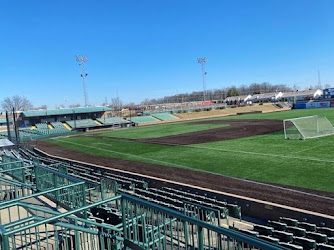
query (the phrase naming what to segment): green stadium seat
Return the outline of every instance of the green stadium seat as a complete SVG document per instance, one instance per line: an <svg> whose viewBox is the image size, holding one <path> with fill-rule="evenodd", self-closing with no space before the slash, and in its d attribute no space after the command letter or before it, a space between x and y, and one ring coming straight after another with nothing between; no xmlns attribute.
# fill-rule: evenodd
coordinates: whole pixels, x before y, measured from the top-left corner
<svg viewBox="0 0 334 250"><path fill-rule="evenodd" d="M280 217L279 221L288 225L288 226L292 226L297 227L298 225L298 220L290 218L284 217Z"/></svg>
<svg viewBox="0 0 334 250"><path fill-rule="evenodd" d="M276 230L281 231L285 231L287 226L287 224L280 222L272 221L268 220L268 226L270 226L274 228Z"/></svg>
<svg viewBox="0 0 334 250"><path fill-rule="evenodd" d="M131 121L138 124L143 123L155 122L159 121L158 119L152 116L136 116L138 117L133 117L132 116Z"/></svg>
<svg viewBox="0 0 334 250"><path fill-rule="evenodd" d="M315 249L316 247L316 241L311 239L309 239L302 237L294 237L293 244L299 245L303 247L303 248L310 249Z"/></svg>
<svg viewBox="0 0 334 250"><path fill-rule="evenodd" d="M269 236L263 235L259 235L258 238L259 238L266 241L276 244L279 244L279 240L280 239Z"/></svg>
<svg viewBox="0 0 334 250"><path fill-rule="evenodd" d="M260 225L258 225L254 224L253 227L253 231L259 232L260 235L265 235L267 236L272 235L274 228L266 226Z"/></svg>
<svg viewBox="0 0 334 250"><path fill-rule="evenodd" d="M322 243L318 244L317 245L317 249L322 250L334 250L334 246Z"/></svg>
<svg viewBox="0 0 334 250"><path fill-rule="evenodd" d="M243 233L248 235L257 237L259 234L259 232L247 229L239 229L238 231L242 232Z"/></svg>
<svg viewBox="0 0 334 250"><path fill-rule="evenodd" d="M329 237L334 237L334 229L333 229L326 227L317 227L317 232L320 233L325 234Z"/></svg>
<svg viewBox="0 0 334 250"><path fill-rule="evenodd" d="M287 227L286 231L292 233L293 233L294 236L303 237L307 236L306 235L306 230L301 228L291 226L287 226Z"/></svg>
<svg viewBox="0 0 334 250"><path fill-rule="evenodd" d="M97 120L103 124L106 125L115 125L126 124L130 122L119 117L110 117L108 118L98 118Z"/></svg>
<svg viewBox="0 0 334 250"><path fill-rule="evenodd" d="M303 222L299 222L298 225L298 227L306 229L306 231L315 232L316 230L316 225L314 224Z"/></svg>
<svg viewBox="0 0 334 250"><path fill-rule="evenodd" d="M66 122L70 127L75 128L82 128L95 127L100 126L91 119L79 119L81 120L76 120L66 121Z"/></svg>
<svg viewBox="0 0 334 250"><path fill-rule="evenodd" d="M285 232L283 231L273 230L272 235L274 237L280 239L280 241L285 242L292 242L293 240L293 234L291 233Z"/></svg>
<svg viewBox="0 0 334 250"><path fill-rule="evenodd" d="M306 236L307 238L315 240L318 243L327 243L328 240L327 235L319 233L311 232L306 232Z"/></svg>
<svg viewBox="0 0 334 250"><path fill-rule="evenodd" d="M278 244L289 249L296 250L303 250L303 247L298 245L293 244L289 243L281 242Z"/></svg>

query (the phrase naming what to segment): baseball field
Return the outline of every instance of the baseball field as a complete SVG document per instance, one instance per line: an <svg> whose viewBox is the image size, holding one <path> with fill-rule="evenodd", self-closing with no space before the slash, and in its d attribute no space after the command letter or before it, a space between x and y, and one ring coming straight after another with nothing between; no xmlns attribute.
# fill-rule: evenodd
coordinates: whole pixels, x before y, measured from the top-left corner
<svg viewBox="0 0 334 250"><path fill-rule="evenodd" d="M124 129L99 132L92 132L73 136L50 139L45 141L56 146L82 152L95 157L100 157L159 165L162 170L165 166L206 172L264 182L310 189L333 192L334 159L333 150L334 136L330 136L306 140L284 140L282 119L316 115L326 116L334 124L334 109L309 109L307 110L295 110L261 114L254 114L190 121L186 121L157 125L135 127Z"/></svg>

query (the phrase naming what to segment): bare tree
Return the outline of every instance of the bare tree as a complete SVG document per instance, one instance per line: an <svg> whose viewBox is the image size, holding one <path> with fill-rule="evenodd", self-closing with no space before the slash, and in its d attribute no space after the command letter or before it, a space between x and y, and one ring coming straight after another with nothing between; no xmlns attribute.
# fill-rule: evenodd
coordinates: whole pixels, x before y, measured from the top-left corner
<svg viewBox="0 0 334 250"><path fill-rule="evenodd" d="M115 110L121 110L123 105L123 103L120 99L119 97L115 97L117 98L112 98L111 101L111 105L114 111Z"/></svg>
<svg viewBox="0 0 334 250"><path fill-rule="evenodd" d="M16 95L12 97L7 97L1 102L1 106L3 110L12 110L14 107L14 110L21 111L30 110L28 109L33 109L33 105L32 104L26 97Z"/></svg>

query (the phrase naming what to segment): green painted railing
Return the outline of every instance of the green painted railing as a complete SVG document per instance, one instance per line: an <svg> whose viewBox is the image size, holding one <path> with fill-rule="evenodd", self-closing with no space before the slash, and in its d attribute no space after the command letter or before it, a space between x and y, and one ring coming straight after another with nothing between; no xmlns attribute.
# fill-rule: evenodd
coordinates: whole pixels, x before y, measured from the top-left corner
<svg viewBox="0 0 334 250"><path fill-rule="evenodd" d="M133 244L141 247L145 249L233 249L286 249L276 244L272 244L261 240L255 237L249 236L236 231L210 224L204 222L175 211L137 198L126 194L122 194L122 202L123 234L125 245L129 247ZM129 222L132 222L130 226Z"/></svg>
<svg viewBox="0 0 334 250"><path fill-rule="evenodd" d="M3 162L0 166L0 184L11 187L24 188L31 191L20 195L16 195L12 199L0 202L0 250L23 249L115 249L132 248L155 249L285 249L279 245L272 244L227 228L221 227L221 219L227 219L227 209L220 210L186 202L184 208L185 214L137 198L127 194L118 194L118 183L112 180L102 178L99 185L83 181L67 174L67 169L58 166L56 170L41 166L37 160L30 166L26 166L23 162L11 157L2 157ZM114 226L96 221L102 220L89 215L91 209L98 207L108 212L111 207L122 215L122 223ZM39 200L43 197L50 198L43 201ZM59 210L63 206L68 210ZM37 201L39 205L32 204Z"/></svg>
<svg viewBox="0 0 334 250"><path fill-rule="evenodd" d="M97 223L92 220L83 219L74 215L82 214L91 208L112 202L120 198L120 196L116 196L99 202L66 212L62 213L39 206L18 202L13 202L0 207L0 217L1 221L0 232L0 239L1 249L7 250L12 249L121 249L123 239L121 236L122 232L119 228L106 224ZM19 215L16 219L9 219L14 212Z"/></svg>

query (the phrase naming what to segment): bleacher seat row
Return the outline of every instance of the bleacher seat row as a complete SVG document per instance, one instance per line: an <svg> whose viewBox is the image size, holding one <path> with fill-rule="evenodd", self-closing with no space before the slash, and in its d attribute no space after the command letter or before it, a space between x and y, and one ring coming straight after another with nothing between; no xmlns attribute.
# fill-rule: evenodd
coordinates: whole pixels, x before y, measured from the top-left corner
<svg viewBox="0 0 334 250"><path fill-rule="evenodd" d="M59 164L66 167L69 174L81 179L89 183L100 184L102 179L106 179L111 180L117 183L120 192L126 193L153 203L167 207L183 213L185 212L185 203L191 203L214 209L220 211L228 211L228 215L238 218L241 216L241 210L239 206L202 195L179 189L169 187L157 188L152 188L143 180L126 176L120 173L107 170L97 170L90 166L72 162L64 162L48 157L43 157L30 150L22 148L19 153L6 150L1 153L17 157L22 157L31 160L38 157L40 163L56 170ZM292 218L281 217L276 221L268 221L266 225L254 225L252 230L240 229L232 227L232 229L241 231L246 234L251 235L270 242L284 246L291 249L334 249L334 229L296 220ZM119 211L116 208L111 207L101 209L91 210L90 215L93 220L115 225L121 223Z"/></svg>

